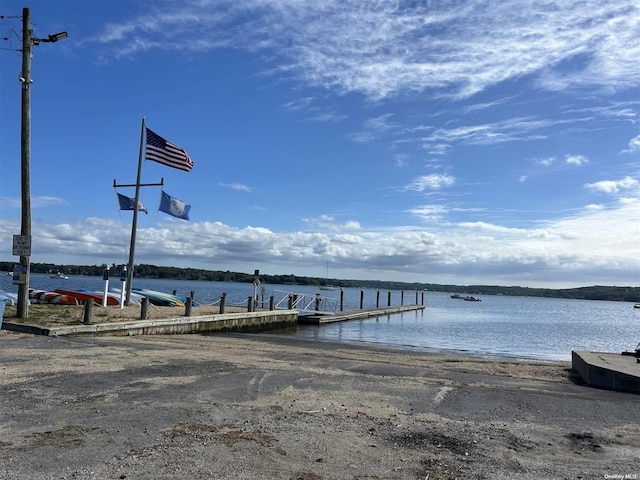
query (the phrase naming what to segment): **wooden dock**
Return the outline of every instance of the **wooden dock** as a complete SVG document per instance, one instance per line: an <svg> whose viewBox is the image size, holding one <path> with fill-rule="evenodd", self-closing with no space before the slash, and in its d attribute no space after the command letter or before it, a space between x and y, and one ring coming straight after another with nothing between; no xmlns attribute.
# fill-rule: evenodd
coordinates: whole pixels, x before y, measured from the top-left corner
<svg viewBox="0 0 640 480"><path fill-rule="evenodd" d="M375 308L344 311L335 313L325 312L321 312L298 316L298 324L309 325L320 325L330 323L382 316L409 311L422 310L426 307L423 305L403 305L401 306L394 306Z"/></svg>
<svg viewBox="0 0 640 480"><path fill-rule="evenodd" d="M298 314L298 310L279 310L275 311L264 311L197 316L180 316L173 318L149 320L137 320L96 324L61 326L48 328L34 325L10 322L4 322L2 329L38 335L53 336L75 335L108 336L158 335L189 334L211 332L261 332L284 328L291 328L296 326Z"/></svg>

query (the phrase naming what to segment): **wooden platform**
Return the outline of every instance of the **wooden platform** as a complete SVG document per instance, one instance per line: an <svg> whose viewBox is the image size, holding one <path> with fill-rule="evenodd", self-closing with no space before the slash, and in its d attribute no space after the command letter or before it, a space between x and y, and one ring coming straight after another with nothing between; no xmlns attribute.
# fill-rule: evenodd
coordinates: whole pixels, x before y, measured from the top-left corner
<svg viewBox="0 0 640 480"><path fill-rule="evenodd" d="M321 312L305 315L298 316L298 324L311 325L318 325L337 322L381 316L399 313L407 311L423 310L426 307L423 305L405 305L401 306L396 306L354 310L344 311L336 313Z"/></svg>
<svg viewBox="0 0 640 480"><path fill-rule="evenodd" d="M25 333L49 336L78 335L109 336L125 336L159 334L185 334L211 332L260 332L277 329L295 327L299 311L295 310L277 310L275 311L264 311L196 316L181 316L173 318L150 320L138 320L97 324L64 326L47 328L39 326L12 322L4 322L2 329Z"/></svg>

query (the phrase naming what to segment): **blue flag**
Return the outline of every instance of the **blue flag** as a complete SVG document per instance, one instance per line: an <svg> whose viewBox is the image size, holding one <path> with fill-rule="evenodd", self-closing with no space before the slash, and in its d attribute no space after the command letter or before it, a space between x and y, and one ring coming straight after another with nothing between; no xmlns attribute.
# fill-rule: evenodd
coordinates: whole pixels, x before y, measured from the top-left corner
<svg viewBox="0 0 640 480"><path fill-rule="evenodd" d="M161 200L159 210L163 212L178 218L189 220L189 214L191 206L180 200L176 198L172 197L163 191L162 192Z"/></svg>
<svg viewBox="0 0 640 480"><path fill-rule="evenodd" d="M135 199L126 196L119 193L117 193L120 210L134 210ZM143 211L144 213L148 213L147 210L141 202L138 202L138 211Z"/></svg>

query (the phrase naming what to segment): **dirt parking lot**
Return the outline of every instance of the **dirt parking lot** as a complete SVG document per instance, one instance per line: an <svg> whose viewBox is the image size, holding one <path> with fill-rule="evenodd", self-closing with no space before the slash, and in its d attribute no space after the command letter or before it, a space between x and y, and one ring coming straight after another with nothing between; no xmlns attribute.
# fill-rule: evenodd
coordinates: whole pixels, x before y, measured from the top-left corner
<svg viewBox="0 0 640 480"><path fill-rule="evenodd" d="M490 361L462 357L414 353L355 345L309 342L278 334L197 336L193 335L133 337L41 337L2 331L0 337L0 478L5 479L409 479L546 479L635 478L640 472L640 413L637 395L594 389L571 382L569 364Z"/></svg>

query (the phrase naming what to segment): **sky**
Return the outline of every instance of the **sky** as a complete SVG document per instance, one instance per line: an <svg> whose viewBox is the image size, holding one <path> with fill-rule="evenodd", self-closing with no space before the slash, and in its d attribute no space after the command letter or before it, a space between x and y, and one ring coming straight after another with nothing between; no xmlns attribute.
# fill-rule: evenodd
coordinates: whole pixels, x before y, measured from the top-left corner
<svg viewBox="0 0 640 480"><path fill-rule="evenodd" d="M186 0L156 1L2 0L0 16L0 261L14 261L11 238L21 232L21 89L22 7L30 8L34 38L66 30L69 38L32 47L30 175L32 248L31 262L82 265L127 264L133 211L119 210L116 192L134 198L136 188L113 185L135 184L141 145L142 124L187 151L194 164L190 173L142 160L141 182L165 185L140 187L140 198L149 212L139 214L134 263L277 275L321 276L328 264L330 278L562 288L596 285L640 286L640 3L636 0L358 0ZM158 211L162 191L191 205L189 222Z"/></svg>

